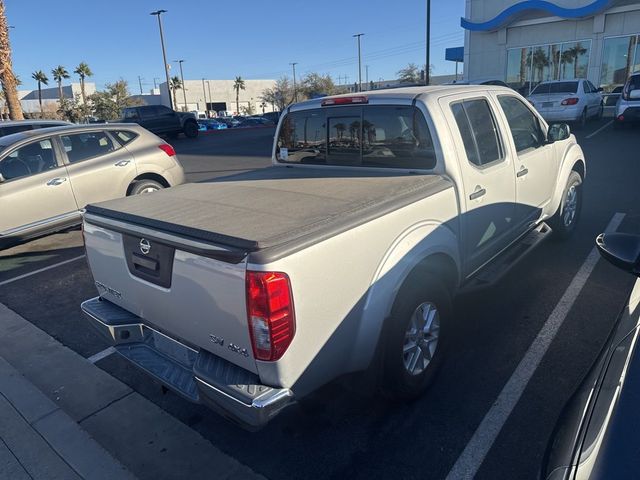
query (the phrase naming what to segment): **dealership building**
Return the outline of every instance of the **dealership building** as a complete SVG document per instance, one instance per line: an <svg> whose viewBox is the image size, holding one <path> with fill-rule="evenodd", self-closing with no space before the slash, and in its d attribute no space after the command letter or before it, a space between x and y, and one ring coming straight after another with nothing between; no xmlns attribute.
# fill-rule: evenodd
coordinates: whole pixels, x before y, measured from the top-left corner
<svg viewBox="0 0 640 480"><path fill-rule="evenodd" d="M622 0L466 0L466 14L461 23L466 32L464 54L466 78L471 81L500 79L526 94L540 81L585 78L608 92L623 84L629 74L640 70L640 1Z"/></svg>

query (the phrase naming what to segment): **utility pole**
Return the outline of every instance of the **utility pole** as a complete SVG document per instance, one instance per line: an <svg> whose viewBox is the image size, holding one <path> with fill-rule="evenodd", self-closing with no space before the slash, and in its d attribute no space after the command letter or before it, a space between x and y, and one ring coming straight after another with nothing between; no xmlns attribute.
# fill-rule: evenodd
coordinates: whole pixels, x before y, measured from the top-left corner
<svg viewBox="0 0 640 480"><path fill-rule="evenodd" d="M139 83L140 95L144 94L143 93L143 90L142 85L141 76L136 77L138 78Z"/></svg>
<svg viewBox="0 0 640 480"><path fill-rule="evenodd" d="M167 13L167 10L158 10L150 14L157 16L159 27L161 43L163 56L165 75L166 75L167 89L168 95L169 107L173 109L174 107L172 101L170 86L169 66L166 57L166 52L164 40L163 27L161 17L162 13Z"/></svg>
<svg viewBox="0 0 640 480"><path fill-rule="evenodd" d="M210 83L208 79L206 82L207 84L209 96L209 100L211 104L211 108L213 109L213 103L211 93L210 87Z"/></svg>
<svg viewBox="0 0 640 480"><path fill-rule="evenodd" d="M358 87L357 91L360 92L362 91L362 85L361 52L361 38L364 34L365 33L361 33L357 34L354 34L352 37L357 38L358 52Z"/></svg>
<svg viewBox="0 0 640 480"><path fill-rule="evenodd" d="M182 88L183 92L184 108L185 113L188 109L187 105L186 92L186 88L184 80L183 69L182 63L186 60L182 59L181 59L179 60L174 61L174 63L179 63L180 69Z"/></svg>
<svg viewBox="0 0 640 480"><path fill-rule="evenodd" d="M430 85L430 27L431 5L431 0L426 0L426 54L425 77L425 85Z"/></svg>
<svg viewBox="0 0 640 480"><path fill-rule="evenodd" d="M296 76L296 70L295 68L298 63L299 62L293 62L289 64L292 66L293 72L293 79L294 99L294 103L297 103L297 97Z"/></svg>
<svg viewBox="0 0 640 480"><path fill-rule="evenodd" d="M153 80L154 82L154 90L158 88L157 80L158 82L160 79L156 77L155 76Z"/></svg>

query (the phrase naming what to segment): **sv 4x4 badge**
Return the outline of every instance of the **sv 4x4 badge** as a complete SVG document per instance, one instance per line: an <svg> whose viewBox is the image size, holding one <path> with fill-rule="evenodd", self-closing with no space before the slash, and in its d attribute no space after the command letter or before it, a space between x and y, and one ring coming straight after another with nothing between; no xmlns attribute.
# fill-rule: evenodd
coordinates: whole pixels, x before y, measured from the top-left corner
<svg viewBox="0 0 640 480"><path fill-rule="evenodd" d="M249 356L248 349L240 347L230 342L227 347L228 349L245 357ZM209 335L211 342L220 346L223 347L225 342L224 339L213 334Z"/></svg>

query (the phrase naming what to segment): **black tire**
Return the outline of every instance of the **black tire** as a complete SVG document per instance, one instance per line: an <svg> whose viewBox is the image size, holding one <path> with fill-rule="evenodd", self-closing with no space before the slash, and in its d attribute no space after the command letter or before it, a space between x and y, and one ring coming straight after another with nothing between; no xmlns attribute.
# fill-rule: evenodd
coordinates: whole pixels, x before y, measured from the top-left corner
<svg viewBox="0 0 640 480"><path fill-rule="evenodd" d="M395 400L412 400L423 394L432 382L441 364L446 346L447 336L453 316L452 312L451 295L444 285L430 274L422 275L415 274L411 276L399 292L394 304L391 315L385 326L383 344L381 389L384 395ZM404 354L405 342L409 342L406 336L414 315L420 305L429 303L436 307L440 328L438 334L438 339L432 358L421 372L412 375L405 365L405 356L410 354Z"/></svg>
<svg viewBox="0 0 640 480"><path fill-rule="evenodd" d="M587 108L585 107L578 122L578 125L580 129L582 129L586 128L587 122L588 121Z"/></svg>
<svg viewBox="0 0 640 480"><path fill-rule="evenodd" d="M583 197L582 178L578 172L572 171L569 176L561 198L561 202L556 213L549 222L553 231L553 237L558 240L566 240L573 234L579 220L583 201ZM576 196L575 214L569 223L565 217L565 208L567 205L567 198L572 188L575 188Z"/></svg>
<svg viewBox="0 0 640 480"><path fill-rule="evenodd" d="M196 122L192 121L187 121L183 127L183 131L184 135L188 138L197 138L199 133L198 125Z"/></svg>
<svg viewBox="0 0 640 480"><path fill-rule="evenodd" d="M129 192L129 196L137 195L145 193L153 193L149 190L157 191L166 188L158 182L153 180L144 179L134 182Z"/></svg>

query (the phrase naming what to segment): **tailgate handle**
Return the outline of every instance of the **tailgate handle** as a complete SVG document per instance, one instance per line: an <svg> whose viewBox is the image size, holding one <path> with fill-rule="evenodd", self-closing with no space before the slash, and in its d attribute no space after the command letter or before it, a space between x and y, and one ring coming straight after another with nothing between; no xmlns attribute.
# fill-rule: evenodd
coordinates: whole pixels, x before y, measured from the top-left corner
<svg viewBox="0 0 640 480"><path fill-rule="evenodd" d="M134 252L132 258L132 262L135 266L137 270L139 266L148 270L157 271L159 265L158 261L145 257L135 253Z"/></svg>

